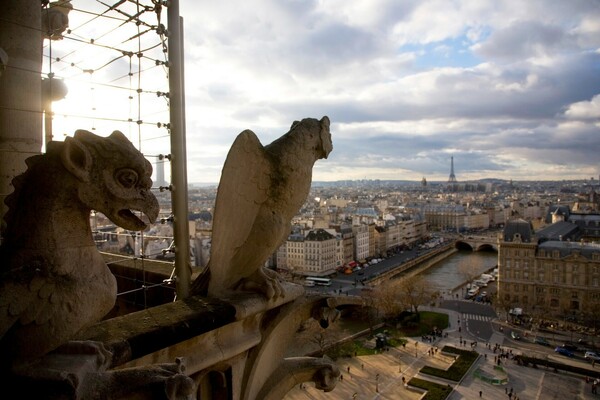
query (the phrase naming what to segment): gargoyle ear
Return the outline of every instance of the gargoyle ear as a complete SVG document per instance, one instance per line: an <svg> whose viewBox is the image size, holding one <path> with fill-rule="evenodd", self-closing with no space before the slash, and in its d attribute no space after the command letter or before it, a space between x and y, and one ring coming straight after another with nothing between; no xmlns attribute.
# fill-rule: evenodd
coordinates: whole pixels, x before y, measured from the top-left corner
<svg viewBox="0 0 600 400"><path fill-rule="evenodd" d="M324 116L320 121L320 134L321 146L323 150L324 154L325 159L333 149L332 139L331 138L330 125L330 121L328 117Z"/></svg>
<svg viewBox="0 0 600 400"><path fill-rule="evenodd" d="M61 153L61 158L63 166L72 174L81 181L85 182L89 182L90 178L90 173L92 162L92 158L87 148L79 140L69 137L65 139L63 149Z"/></svg>

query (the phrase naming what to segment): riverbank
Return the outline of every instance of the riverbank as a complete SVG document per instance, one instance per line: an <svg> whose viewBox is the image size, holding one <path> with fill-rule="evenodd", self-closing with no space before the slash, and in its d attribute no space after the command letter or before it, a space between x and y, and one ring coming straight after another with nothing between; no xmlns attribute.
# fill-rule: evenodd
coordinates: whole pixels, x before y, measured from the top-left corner
<svg viewBox="0 0 600 400"><path fill-rule="evenodd" d="M452 242L439 248L396 266L387 271L371 277L365 281L365 284L375 286L385 281L401 276L412 276L421 273L438 264L458 251Z"/></svg>

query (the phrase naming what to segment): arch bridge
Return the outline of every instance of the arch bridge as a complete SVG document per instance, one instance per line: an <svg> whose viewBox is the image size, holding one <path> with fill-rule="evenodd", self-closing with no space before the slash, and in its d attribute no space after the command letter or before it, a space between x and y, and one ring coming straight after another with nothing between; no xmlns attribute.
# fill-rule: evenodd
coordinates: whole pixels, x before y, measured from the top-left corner
<svg viewBox="0 0 600 400"><path fill-rule="evenodd" d="M498 251L497 236L467 236L456 239L455 244L455 248L462 250L483 251Z"/></svg>

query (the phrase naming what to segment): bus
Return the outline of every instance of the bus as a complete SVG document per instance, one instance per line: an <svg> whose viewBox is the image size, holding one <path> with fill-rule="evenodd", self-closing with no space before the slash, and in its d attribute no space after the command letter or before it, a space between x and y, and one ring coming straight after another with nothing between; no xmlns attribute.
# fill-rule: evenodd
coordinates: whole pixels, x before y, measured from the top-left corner
<svg viewBox="0 0 600 400"><path fill-rule="evenodd" d="M310 277L306 277L306 281L309 282L314 282L314 284L321 286L331 286L331 279L327 278L316 277L312 277L308 276Z"/></svg>

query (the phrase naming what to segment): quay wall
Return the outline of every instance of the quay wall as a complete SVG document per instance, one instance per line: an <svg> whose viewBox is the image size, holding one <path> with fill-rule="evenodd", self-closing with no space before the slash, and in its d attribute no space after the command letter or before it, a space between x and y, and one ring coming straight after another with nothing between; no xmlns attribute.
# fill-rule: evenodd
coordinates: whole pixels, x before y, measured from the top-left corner
<svg viewBox="0 0 600 400"><path fill-rule="evenodd" d="M445 245L431 252L427 253L407 262L400 264L396 267L371 278L364 283L374 286L378 285L382 282L402 276L409 277L423 272L440 262L458 251L455 247L455 243L453 242Z"/></svg>

